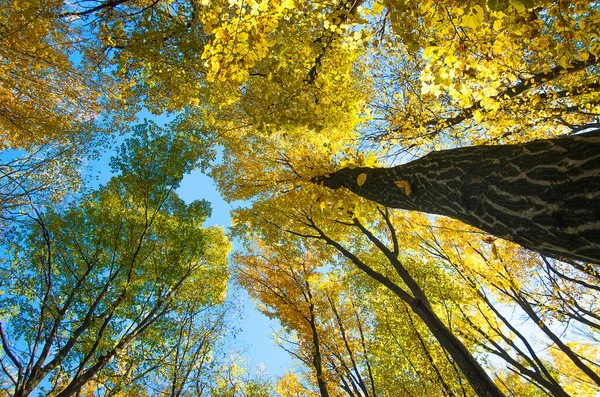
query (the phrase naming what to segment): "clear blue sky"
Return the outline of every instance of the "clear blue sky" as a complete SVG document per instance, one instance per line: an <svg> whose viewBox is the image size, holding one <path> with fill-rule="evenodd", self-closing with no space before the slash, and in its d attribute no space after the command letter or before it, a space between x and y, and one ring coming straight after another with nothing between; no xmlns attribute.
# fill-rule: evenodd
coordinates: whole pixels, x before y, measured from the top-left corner
<svg viewBox="0 0 600 397"><path fill-rule="evenodd" d="M269 374L274 377L282 375L286 368L291 368L293 364L290 356L284 351L274 346L271 336L273 330L278 328L278 324L260 313L255 307L248 296L244 292L241 298L244 304L243 317L239 323L233 326L241 328L241 332L237 334L233 346L246 350L244 355L248 362L258 365L262 363L266 366ZM222 226L226 231L231 221L230 213L231 206L222 199L215 186L212 179L197 170L185 176L177 192L181 198L187 202L199 199L207 199L212 205L212 215L207 222L207 226L214 225ZM235 248L240 248L239 244L235 244Z"/></svg>

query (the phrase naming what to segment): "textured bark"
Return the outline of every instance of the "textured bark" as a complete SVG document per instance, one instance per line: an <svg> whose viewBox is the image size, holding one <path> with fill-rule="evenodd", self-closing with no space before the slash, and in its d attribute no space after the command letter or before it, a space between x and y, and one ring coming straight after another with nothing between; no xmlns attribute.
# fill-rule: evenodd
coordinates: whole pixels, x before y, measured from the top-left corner
<svg viewBox="0 0 600 397"><path fill-rule="evenodd" d="M583 134L513 145L478 146L433 152L416 161L390 168L345 168L312 181L333 189L344 187L363 197L389 207L443 215L458 219L494 235L555 258L567 258L600 264L600 129ZM359 186L357 179L362 174L366 175L365 183ZM401 181L408 183L411 191L396 185Z"/></svg>

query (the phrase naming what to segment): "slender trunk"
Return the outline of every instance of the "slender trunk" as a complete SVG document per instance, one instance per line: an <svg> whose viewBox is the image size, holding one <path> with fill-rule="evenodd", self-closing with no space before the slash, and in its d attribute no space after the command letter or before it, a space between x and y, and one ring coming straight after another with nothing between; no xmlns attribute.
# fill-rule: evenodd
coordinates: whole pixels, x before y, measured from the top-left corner
<svg viewBox="0 0 600 397"><path fill-rule="evenodd" d="M445 380L437 366L428 348L420 334L416 326L413 321L412 317L407 307L404 304L405 311L410 324L410 327L419 343L424 354L434 371L437 377L438 382L442 385L442 390L446 396L454 397L455 395L451 388Z"/></svg>
<svg viewBox="0 0 600 397"><path fill-rule="evenodd" d="M345 187L359 195L388 207L419 211L452 217L479 228L494 235L555 258L569 258L581 261L600 264L600 129L585 134L535 141L523 144L467 147L431 153L418 160L391 168L343 168L327 176L314 178L313 182L335 189Z"/></svg>
<svg viewBox="0 0 600 397"><path fill-rule="evenodd" d="M505 395L501 392L483 369L458 338L453 334L430 308L419 299L414 299L410 304L413 312L419 316L423 321L443 348L447 350L462 372L469 381L471 386L479 397L505 397Z"/></svg>
<svg viewBox="0 0 600 397"><path fill-rule="evenodd" d="M314 349L313 362L313 366L315 370L319 389L321 397L329 397L327 386L324 379L324 372L322 366L322 361L320 349L320 343L319 338L318 331L316 327L316 320L314 312L314 307L311 302L309 305L310 316L310 320L309 322L311 329L313 340ZM311 297L312 300L312 294Z"/></svg>
<svg viewBox="0 0 600 397"><path fill-rule="evenodd" d="M585 364L578 354L577 354L546 325L543 320L534 309L529 301L512 288L511 289L513 298L522 309L534 322L539 328L555 345L561 351L571 360L573 364L577 367L599 386L600 386L600 375L591 368Z"/></svg>

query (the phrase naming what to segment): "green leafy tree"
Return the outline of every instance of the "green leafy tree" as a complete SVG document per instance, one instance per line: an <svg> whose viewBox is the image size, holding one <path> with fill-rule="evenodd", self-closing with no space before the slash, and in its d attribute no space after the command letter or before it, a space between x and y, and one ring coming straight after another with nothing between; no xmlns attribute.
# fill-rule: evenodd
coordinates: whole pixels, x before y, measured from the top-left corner
<svg viewBox="0 0 600 397"><path fill-rule="evenodd" d="M155 350L176 339L182 322L205 306L217 304L223 299L226 287L229 244L219 228L201 228L210 211L209 203L202 201L186 204L173 192L184 174L196 164L195 150L188 150L177 137L163 134L153 124L138 126L136 135L126 141L112 165L120 174L99 189L74 200L72 204L43 212L32 209L30 219L4 240L2 315L3 381L15 396L28 396L38 388L51 395L62 396L73 395L92 379L96 382L119 375L133 361L146 359L142 351L131 351L130 347L137 346Z"/></svg>

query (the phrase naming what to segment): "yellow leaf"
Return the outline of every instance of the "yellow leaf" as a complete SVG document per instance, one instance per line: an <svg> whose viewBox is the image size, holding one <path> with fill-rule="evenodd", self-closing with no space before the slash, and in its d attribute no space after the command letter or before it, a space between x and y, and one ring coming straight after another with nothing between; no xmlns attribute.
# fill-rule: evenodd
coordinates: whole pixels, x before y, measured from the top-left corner
<svg viewBox="0 0 600 397"><path fill-rule="evenodd" d="M372 11L373 14L378 14L384 9L384 5L378 2L374 2L373 4Z"/></svg>
<svg viewBox="0 0 600 397"><path fill-rule="evenodd" d="M427 46L423 51L423 56L425 59L429 59L433 57L435 55L439 48L435 46Z"/></svg>
<svg viewBox="0 0 600 397"><path fill-rule="evenodd" d="M266 12L268 10L269 6L269 5L268 1L264 0L258 5L258 10L262 12Z"/></svg>
<svg viewBox="0 0 600 397"><path fill-rule="evenodd" d="M213 57L212 59L211 57L210 63L211 71L216 72L218 72L220 69L220 64L218 59Z"/></svg>
<svg viewBox="0 0 600 397"><path fill-rule="evenodd" d="M409 183L408 182L404 180L399 180L401 181L396 181L394 182L397 187L405 191L403 192L408 196L411 194L412 190Z"/></svg>
<svg viewBox="0 0 600 397"><path fill-rule="evenodd" d="M365 159L365 165L369 167L371 167L376 166L378 162L378 158L371 152L372 153L369 153Z"/></svg>
<svg viewBox="0 0 600 397"><path fill-rule="evenodd" d="M582 51L580 51L577 55L577 60L582 62L586 62L589 58L590 53L584 50Z"/></svg>
<svg viewBox="0 0 600 397"><path fill-rule="evenodd" d="M444 60L444 62L447 66L451 66L455 64L458 60L458 59L456 56L452 55L447 55Z"/></svg>
<svg viewBox="0 0 600 397"><path fill-rule="evenodd" d="M230 37L229 38L229 34L226 30L222 28L218 28L215 32L216 37L224 41L224 42L228 42Z"/></svg>
<svg viewBox="0 0 600 397"><path fill-rule="evenodd" d="M283 0L282 5L284 9L293 9L296 7L294 1L292 0Z"/></svg>
<svg viewBox="0 0 600 397"><path fill-rule="evenodd" d="M491 249L492 255L492 259L498 259L499 257L496 245L495 243L492 243Z"/></svg>
<svg viewBox="0 0 600 397"><path fill-rule="evenodd" d="M361 173L357 178L357 183L359 187L362 187L364 184L367 178L367 174L363 173Z"/></svg>
<svg viewBox="0 0 600 397"><path fill-rule="evenodd" d="M464 15L462 19L462 22L464 26L474 29L477 29L482 24L484 17L484 12L481 6L476 5L471 8L469 13Z"/></svg>
<svg viewBox="0 0 600 397"><path fill-rule="evenodd" d="M240 42L248 42L248 40L249 36L247 32L240 32L237 36L237 41Z"/></svg>

